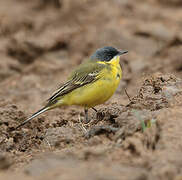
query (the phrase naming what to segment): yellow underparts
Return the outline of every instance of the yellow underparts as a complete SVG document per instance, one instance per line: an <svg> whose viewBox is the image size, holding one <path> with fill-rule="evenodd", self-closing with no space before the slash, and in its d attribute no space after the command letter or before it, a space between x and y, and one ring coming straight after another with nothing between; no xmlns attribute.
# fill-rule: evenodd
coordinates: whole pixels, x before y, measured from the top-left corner
<svg viewBox="0 0 182 180"><path fill-rule="evenodd" d="M117 88L119 84L120 80L122 76L122 71L119 62L119 56L115 56L110 62L105 62L108 64L108 68L103 69L100 73L99 78L100 76L100 79L94 82L74 90L61 98L58 103L60 105L77 105L90 108L100 104L102 104L106 101L113 95ZM99 63L106 63L104 62L96 62Z"/></svg>

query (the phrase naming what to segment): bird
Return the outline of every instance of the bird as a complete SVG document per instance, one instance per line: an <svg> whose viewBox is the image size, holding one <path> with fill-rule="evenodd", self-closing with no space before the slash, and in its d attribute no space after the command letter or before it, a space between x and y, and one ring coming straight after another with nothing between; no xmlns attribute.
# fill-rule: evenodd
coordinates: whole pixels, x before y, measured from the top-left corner
<svg viewBox="0 0 182 180"><path fill-rule="evenodd" d="M59 107L63 106L76 105L80 106L84 108L85 116L84 123L89 123L88 113L88 109L91 108L96 111L95 106L102 104L108 100L112 96L116 90L122 77L122 70L120 64L120 56L128 52L127 50L117 50L116 48L109 46L97 49L89 58L78 66L71 74L68 78L66 82L57 89L55 93L48 99L46 105L27 119L20 124L14 129L17 129L24 125L39 115L49 110Z"/></svg>

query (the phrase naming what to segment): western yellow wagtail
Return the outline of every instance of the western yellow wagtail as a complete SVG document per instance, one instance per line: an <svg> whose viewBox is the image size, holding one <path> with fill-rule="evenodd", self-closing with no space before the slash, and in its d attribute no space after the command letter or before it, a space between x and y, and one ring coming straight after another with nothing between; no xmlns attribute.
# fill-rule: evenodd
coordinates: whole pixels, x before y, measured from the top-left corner
<svg viewBox="0 0 182 180"><path fill-rule="evenodd" d="M106 101L113 95L119 84L120 80L122 76L122 71L119 63L120 59L120 55L127 53L129 51L120 51L112 47L104 47L97 50L88 60L77 67L72 73L68 79L66 83L65 83L60 87L58 89L48 100L47 104L41 109L35 113L30 117L18 126L17 125L16 129L22 126L37 116L48 110L58 107L66 105L78 105L84 107L85 113L85 122L87 123L89 122L88 117L88 109L93 108L96 112L95 106L101 104L102 104Z"/></svg>

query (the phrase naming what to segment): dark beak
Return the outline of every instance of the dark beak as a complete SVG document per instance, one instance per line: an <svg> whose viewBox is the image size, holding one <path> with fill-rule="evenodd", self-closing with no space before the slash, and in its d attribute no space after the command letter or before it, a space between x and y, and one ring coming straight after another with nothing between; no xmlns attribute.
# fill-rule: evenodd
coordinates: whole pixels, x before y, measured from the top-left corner
<svg viewBox="0 0 182 180"><path fill-rule="evenodd" d="M119 51L118 55L121 55L127 53L129 52L126 50L122 51Z"/></svg>

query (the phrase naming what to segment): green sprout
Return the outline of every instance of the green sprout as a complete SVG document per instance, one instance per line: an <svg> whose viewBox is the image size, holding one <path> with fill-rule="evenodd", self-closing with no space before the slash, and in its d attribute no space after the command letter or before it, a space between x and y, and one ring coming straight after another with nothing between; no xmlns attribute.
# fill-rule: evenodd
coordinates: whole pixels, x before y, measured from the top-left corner
<svg viewBox="0 0 182 180"><path fill-rule="evenodd" d="M152 118L151 120L147 120L146 124L144 121L145 120L141 120L142 131L144 132L147 128L151 128L154 123L155 125L156 121L156 120Z"/></svg>
<svg viewBox="0 0 182 180"><path fill-rule="evenodd" d="M138 119L141 121L142 132L143 132L148 128L152 127L152 125L156 123L156 120L152 118L151 120L149 119L150 120L146 120L146 116L145 115L142 111L134 110L133 111L133 112L137 118Z"/></svg>

